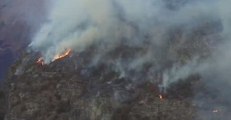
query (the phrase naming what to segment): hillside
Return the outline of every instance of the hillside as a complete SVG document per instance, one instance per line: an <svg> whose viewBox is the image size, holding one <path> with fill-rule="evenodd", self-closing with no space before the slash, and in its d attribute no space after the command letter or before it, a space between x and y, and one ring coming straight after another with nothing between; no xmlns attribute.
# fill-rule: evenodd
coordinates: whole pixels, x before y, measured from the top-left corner
<svg viewBox="0 0 231 120"><path fill-rule="evenodd" d="M83 59L78 56L73 56L64 60L55 62L48 65L42 66L35 63L36 59L34 59L29 55L24 55L26 56L12 68L11 74L9 77L9 102L6 120L11 120L15 119L20 120L68 120L111 120L171 120L193 120L196 116L195 106L193 106L190 100L190 96L183 96L186 94L177 95L172 94L169 99L167 94L163 94L163 98L158 97L160 94L157 86L151 82L133 83L129 79L121 78L116 73L106 66L91 68L85 68L86 63L78 63ZM179 90L187 90L187 88L179 88Z"/></svg>
<svg viewBox="0 0 231 120"><path fill-rule="evenodd" d="M58 0L52 1L20 0L16 1L10 0L0 0L0 79L6 77L4 84L0 84L0 120L231 120L231 99L229 90L231 86L230 81L231 69L230 58L231 54L230 13L229 5L231 2L224 0L219 1L195 0L150 0L146 1L138 0L101 0L97 1L85 0Z"/></svg>

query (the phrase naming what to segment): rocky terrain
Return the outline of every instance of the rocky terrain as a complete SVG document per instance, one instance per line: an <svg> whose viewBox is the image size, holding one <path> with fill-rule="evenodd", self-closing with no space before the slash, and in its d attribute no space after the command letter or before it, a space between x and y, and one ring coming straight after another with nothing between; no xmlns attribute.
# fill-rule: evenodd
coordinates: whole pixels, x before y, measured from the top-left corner
<svg viewBox="0 0 231 120"><path fill-rule="evenodd" d="M180 41L176 39L182 36L180 31L170 31L170 37L168 46L164 53L157 57L161 63L158 70L154 69L156 65L151 63L143 65L141 70L129 70L125 71L128 76L123 76L116 68L118 60L127 61L136 57L133 53L134 50L141 54L146 51L148 45L139 47L130 47L122 44L101 57L102 59L96 64L91 64L94 60L95 56L98 51L97 46L91 46L85 51L78 53L74 52L69 56L56 60L49 64L42 64L36 61L41 57L38 53L29 52L24 52L23 56L12 66L7 78L7 104L3 107L7 108L6 115L4 116L5 120L95 120L207 120L207 118L203 119L198 112L202 110L210 114L211 120L219 119L227 113L223 113L211 107L201 104L195 104L194 99L196 94L206 95L214 101L219 100L219 96L211 97L209 92L198 74L196 74L173 84L167 89L163 91L160 85L162 82L164 69L171 67L176 62L183 64L187 63L195 55L199 55L200 59L208 57L211 49L209 43L215 39L220 37L215 34L218 31L214 29L209 30L199 28L192 33L192 41L182 42L183 46L177 46ZM214 39L197 39L212 35ZM219 24L213 22L206 25L215 25L215 29ZM175 55L174 59L169 59L169 55ZM152 69L157 70L152 73Z"/></svg>
<svg viewBox="0 0 231 120"><path fill-rule="evenodd" d="M123 78L120 78L116 73L105 66L90 69L85 67L86 63L80 62L84 60L78 56L73 56L69 58L46 65L42 66L35 63L36 59L32 59L31 55L24 55L26 56L14 66L8 79L9 85L8 111L5 120L64 120L193 120L196 116L196 108L190 101L190 95L186 93L174 93L170 96L163 94L163 98L160 98L160 93L157 86L150 82L145 82L137 84ZM179 88L181 90L189 90L186 92L190 92L189 88ZM198 78L193 78L193 81Z"/></svg>
<svg viewBox="0 0 231 120"><path fill-rule="evenodd" d="M7 79L8 87L8 109L5 120L64 120L196 120L200 119L197 113L201 106L195 105L193 101L196 87L200 88L198 91L202 90L203 83L200 80L200 76L196 75L193 75L183 81L171 85L165 92L161 90L159 84L161 84L163 73L163 69L170 66L175 61L179 61L183 64L191 58L195 54L201 53L201 58L206 57L209 53L209 48L206 43L208 41L197 41L195 40L191 43L184 43L185 46L196 46L194 47L186 47L187 49L176 47L177 42L171 42L165 56L162 56L165 63L160 70L153 73L149 73L154 65L151 64L143 66L143 69L139 71L126 71L131 75L127 76L122 76L114 67L116 64L116 60L121 59L120 55L125 61L134 57L132 51L142 52L145 51L146 47L136 48L129 47L123 44L106 55L101 57L104 59L95 65L92 65L92 61L98 50L93 46L87 50L80 53L74 53L62 59L59 59L49 64L43 64L35 62L39 59L40 55L36 53L29 53L25 52L22 58L12 67ZM176 53L178 57L172 60L167 59L171 53ZM205 111L211 112L215 120L218 115L213 113L213 109L209 109ZM179 35L174 33L173 38Z"/></svg>
<svg viewBox="0 0 231 120"><path fill-rule="evenodd" d="M215 18L198 20L193 21L194 24L172 26L163 33L164 42L156 43L151 43L152 35L148 33L141 37L142 41L142 45L133 45L126 43L126 38L122 38L110 49L106 49L111 43L95 43L86 47L83 51L79 52L74 51L69 55L61 59L58 59L48 64L44 64L37 60L41 57L41 53L32 52L26 49L33 35L38 29L43 20L45 21L46 8L43 0L38 1L34 0L0 0L0 79L6 77L5 84L0 87L0 120L230 120L231 105L229 99L225 98L228 94L223 93L228 90L212 86L217 83L213 81L212 85L201 77L199 73L191 74L185 78L180 78L168 86L163 86L163 82L166 70L171 70L174 66L181 67L194 60L202 61L210 57L212 53L222 41L221 33L223 29L220 19ZM177 9L178 4L171 4L179 1L164 0L168 9L173 10ZM152 56L146 61L139 61L142 55ZM128 22L138 34L140 31L133 23ZM179 4L185 4L187 0L182 0ZM7 75L6 73L10 65L12 65ZM224 88L230 88L223 84Z"/></svg>

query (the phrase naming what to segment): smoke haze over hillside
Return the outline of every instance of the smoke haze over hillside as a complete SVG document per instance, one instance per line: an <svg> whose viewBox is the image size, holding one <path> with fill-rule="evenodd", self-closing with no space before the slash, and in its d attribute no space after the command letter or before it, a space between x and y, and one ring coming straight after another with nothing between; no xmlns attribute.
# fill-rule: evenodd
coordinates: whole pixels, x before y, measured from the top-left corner
<svg viewBox="0 0 231 120"><path fill-rule="evenodd" d="M158 65L166 63L162 61L177 61L177 55L173 51L176 49L190 49L190 45L184 43L197 41L202 42L206 41L207 47L216 47L209 49L212 54L210 57L203 61L209 64L207 61L211 62L215 59L225 58L223 56L217 57L217 54L222 55L222 54L226 55L227 49L222 50L224 45L229 45L230 20L229 14L231 11L228 6L230 2L226 0L217 1L215 0L210 1L206 0L200 1L186 1L182 2L163 0L148 0L144 1L140 0L100 0L96 1L84 0L69 0L65 1L59 0L57 1L53 1L47 20L34 37L29 47L33 50L41 53L47 63L51 62L55 55L61 53L67 49L71 48L76 52L81 52L93 45L97 46L97 52L94 56L93 63L97 63L101 57L113 50L122 45L129 47L137 47L143 49L145 52L139 53L134 51L136 55L126 66L129 69L137 69L147 63L153 63ZM187 75L179 72L180 76L175 78L187 77L189 73L208 68L196 68L199 64L203 64L194 59L198 59L204 53L199 53L195 52L192 56L192 60L186 63L191 65L193 61L193 71L191 66L187 68L187 64L184 68L178 68L184 71L188 71ZM173 50L169 52L168 50L171 44L175 44ZM169 71L176 72L174 69L179 69L174 67ZM198 35L196 32L201 30L203 33ZM179 36L175 35L178 30L179 32ZM197 38L192 38L196 36L200 36Z"/></svg>
<svg viewBox="0 0 231 120"><path fill-rule="evenodd" d="M151 76L153 72L164 71L164 76L165 86L166 88L169 84L188 77L194 74L200 74L203 80L212 88L217 88L222 98L230 104L231 99L230 95L227 91L231 86L231 65L230 60L231 46L231 29L231 11L230 7L231 1L225 0L195 0L182 2L166 0L77 0L57 0L51 2L51 6L47 20L42 26L40 30L35 34L28 48L39 53L44 57L46 63L50 63L56 54L61 53L67 49L71 48L75 53L79 53L88 49L94 46L92 61L92 66L102 62L110 64L113 60L113 67L120 72L122 77L131 76L135 79L140 79L143 74L141 72L147 64L153 65L149 70L145 71L147 76ZM111 52L114 51L120 52L125 48L136 48L132 53L131 57L128 58L121 56L112 57ZM191 56L183 64L179 62L179 56L175 51L181 50L186 51L190 49ZM210 53L206 55L197 49L209 49L207 50L201 50ZM135 71L139 74L133 75L129 74L129 71ZM199 97L194 101L198 101L206 102ZM117 49L121 46L125 46L121 49ZM189 43L195 43L196 47L192 47L194 44ZM226 108L228 112L230 108ZM172 65L167 65L168 62ZM216 106L222 106L220 104Z"/></svg>
<svg viewBox="0 0 231 120"><path fill-rule="evenodd" d="M185 3L184 5L176 4L174 9L169 9L165 2L160 0L149 0L145 1L137 0L133 1L129 0L124 1L120 0L98 0L100 1L73 0L63 1L59 0L54 2L48 17L48 23L47 21L35 36L30 46L33 49L41 52L48 64L56 54L61 52L68 48L72 48L77 52L84 50L89 46L96 43L105 43L111 45L104 51L108 51L117 45L122 42L134 46L143 45L147 40L154 47L165 46L167 40L169 36L167 31L180 27L184 27L184 39L189 39L187 35L195 28L208 21L223 19L220 13L224 11L219 10L221 6L216 1L210 2L205 1L201 2L193 2Z"/></svg>

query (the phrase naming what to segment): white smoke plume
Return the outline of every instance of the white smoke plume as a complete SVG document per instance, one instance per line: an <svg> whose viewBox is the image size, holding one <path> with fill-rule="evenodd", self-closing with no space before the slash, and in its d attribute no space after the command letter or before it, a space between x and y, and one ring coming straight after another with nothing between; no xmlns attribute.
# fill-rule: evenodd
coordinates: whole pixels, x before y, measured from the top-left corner
<svg viewBox="0 0 231 120"><path fill-rule="evenodd" d="M158 0L148 0L144 1L140 0L99 0L95 1L87 0L56 0L53 4L48 16L48 22L43 25L42 27L34 37L30 45L31 48L36 51L40 51L45 58L45 62L49 63L55 55L63 51L68 48L71 48L78 52L83 50L90 45L94 44L94 43L103 41L109 43L113 46L119 42L123 42L121 38L128 40L130 44L141 44L146 40L142 37L146 36L150 36L149 41L157 46L164 44L166 38L165 33L173 26L188 24L193 24L186 27L192 28L195 20L205 17L212 17L217 15L218 9L213 4L208 6L206 2L201 4L193 3L188 5L180 6L179 10L170 10L166 8L164 1Z"/></svg>
<svg viewBox="0 0 231 120"><path fill-rule="evenodd" d="M151 77L156 72L163 72L163 86L167 88L170 84L186 78L193 74L200 74L205 81L210 80L210 86L216 87L218 81L227 85L231 87L231 72L231 64L230 59L231 47L231 17L230 0L166 0L54 0L48 15L47 21L34 36L29 48L36 52L40 52L44 58L46 63L50 63L56 54L61 53L67 49L71 48L77 53L84 51L91 46L96 45L97 50L92 52L94 56L92 59L92 64L96 64L102 61L109 64L112 61L115 69L121 72L121 77L134 76L127 71L135 70L138 73L145 69L145 74L147 78L154 79ZM122 49L115 49L122 45L129 47L140 48L141 51L132 50L132 58L126 59L120 56L112 60L104 58L114 50L118 52ZM178 54L179 51L193 54L187 55L183 54L183 56ZM225 95L229 94L222 89L219 91ZM133 79L139 79L141 78L137 73ZM146 64L153 66L148 69L144 67ZM197 50L199 49L209 49L207 50ZM218 87L222 88L222 84ZM230 96L227 100L231 100ZM205 51L208 51L209 56Z"/></svg>
<svg viewBox="0 0 231 120"><path fill-rule="evenodd" d="M35 35L29 47L33 50L41 53L44 58L46 63L50 63L56 54L58 54L69 48L73 49L76 52L80 52L95 44L102 44L97 56L103 55L123 43L129 46L141 46L146 49L148 49L143 53L138 55L125 66L129 69L139 69L142 65L146 63L163 64L162 61L176 61L177 57L174 52L175 49L182 48L185 42L190 41L196 41L191 39L193 31L202 25L212 21L219 21L222 27L222 31L216 33L223 41L219 39L215 42L221 43L225 41L225 44L229 44L230 33L230 15L231 11L228 6L230 2L226 0L222 0L218 1L214 0L210 1L206 0L199 1L195 0L189 1L185 0L182 2L174 2L166 0L94 0L96 1L88 0L57 0L52 2L51 9L48 16L47 21ZM171 70L166 70L173 82L181 78L184 78L193 73L197 73L198 67L203 63L197 63L198 61L190 60L194 62L189 62L182 67L176 63ZM178 29L182 28L182 35L178 38L180 42L175 44L176 48L171 51L166 51L169 46L169 39L173 39L169 35L169 31ZM208 35L199 39L210 39ZM147 40L149 45L145 48ZM215 53L216 49L211 52ZM223 45L218 46L223 48ZM197 54L193 57L198 57ZM101 57L95 57L99 59Z"/></svg>

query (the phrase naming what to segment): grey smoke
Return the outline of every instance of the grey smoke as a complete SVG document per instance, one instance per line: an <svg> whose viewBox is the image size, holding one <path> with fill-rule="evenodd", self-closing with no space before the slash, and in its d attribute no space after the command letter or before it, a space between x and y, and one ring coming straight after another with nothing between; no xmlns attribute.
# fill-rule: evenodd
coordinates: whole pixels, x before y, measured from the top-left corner
<svg viewBox="0 0 231 120"><path fill-rule="evenodd" d="M178 25L182 25L186 24L189 30L196 24L197 19L205 19L202 17L216 17L218 9L210 2L208 6L206 2L189 4L182 7L177 10L173 11L166 8L165 3L161 0L149 0L145 1L137 0L100 0L96 1L84 0L69 0L65 1L59 0L54 2L48 16L48 22L43 25L42 27L34 37L30 45L31 48L36 51L40 51L44 57L46 62L49 63L56 54L63 52L66 48L71 48L78 52L95 43L103 41L111 44L110 49L124 38L132 45L141 44L144 42L143 36L147 35L150 36L149 41L156 46L165 44L166 32L171 28Z"/></svg>
<svg viewBox="0 0 231 120"><path fill-rule="evenodd" d="M227 0L182 0L181 2L168 0L80 0L55 0L51 6L47 20L33 38L29 48L36 52L40 52L44 58L46 63L50 63L55 55L61 53L69 48L73 49L76 54L86 50L93 45L97 45L97 50L93 52L92 65L95 65L103 61L108 64L112 64L116 70L121 73L120 77L133 76L134 79L141 79L143 75L136 74L135 76L128 73L132 70L141 73L147 63L153 65L146 72L147 79L153 79L153 74L157 72L163 72L163 86L167 88L170 84L186 78L193 74L199 74L204 81L209 81L208 84L213 87L219 87L219 91L224 95L231 96L226 90L221 87L225 83L227 88L231 87L231 39L231 8L230 10L231 1ZM133 57L126 59L119 55L116 59L104 59L110 52L122 44L128 47L140 48L142 52L133 50ZM176 52L180 50L187 50L192 49L193 54L183 62L179 62L179 57ZM198 42L198 48L203 48L208 47L209 56L195 50L185 43ZM214 28L208 28L204 34L197 37L196 30L210 26L215 26L215 30L209 31ZM180 31L180 35L174 35L178 32L173 32L174 39L171 35L171 31L176 31ZM206 41L204 46L200 46L200 42ZM231 100L231 97L227 97L226 100ZM198 97L197 100L205 101ZM166 65L170 61L171 65Z"/></svg>

